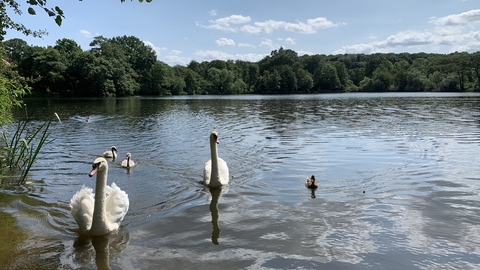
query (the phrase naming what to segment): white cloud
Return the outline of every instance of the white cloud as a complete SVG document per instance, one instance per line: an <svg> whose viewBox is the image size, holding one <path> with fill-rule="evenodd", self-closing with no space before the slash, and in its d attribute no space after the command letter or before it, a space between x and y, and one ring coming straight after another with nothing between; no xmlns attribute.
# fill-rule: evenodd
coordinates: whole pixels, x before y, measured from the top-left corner
<svg viewBox="0 0 480 270"><path fill-rule="evenodd" d="M205 51L198 51L194 54L198 57L202 59L202 61L221 60L240 60L252 62L257 62L264 58L267 54L229 54L224 52L213 50L207 50Z"/></svg>
<svg viewBox="0 0 480 270"><path fill-rule="evenodd" d="M175 50L171 50L168 55L164 57L163 61L168 64L173 65L177 65L175 64L187 66L192 60L191 58L181 56L182 52L183 51Z"/></svg>
<svg viewBox="0 0 480 270"><path fill-rule="evenodd" d="M210 22L214 24L220 24L224 25L235 24L243 24L248 22L252 19L248 16L236 15L230 15L232 16L220 18L216 20L211 20Z"/></svg>
<svg viewBox="0 0 480 270"><path fill-rule="evenodd" d="M230 15L232 16L220 18L215 20L211 20L209 21L210 25L203 25L197 22L197 26L200 26L209 29L219 30L227 32L237 32L237 28L233 25L239 24L243 24L248 22L252 19L248 16L236 15Z"/></svg>
<svg viewBox="0 0 480 270"><path fill-rule="evenodd" d="M223 38L221 38L215 41L215 43L219 46L235 46L235 41L231 39Z"/></svg>
<svg viewBox="0 0 480 270"><path fill-rule="evenodd" d="M314 53L310 51L307 51L302 49L298 51L297 50L297 54L300 56L305 55L314 55Z"/></svg>
<svg viewBox="0 0 480 270"><path fill-rule="evenodd" d="M271 39L263 38L262 39L261 43L260 41L260 46L263 47L271 49L277 49L281 47L281 45L274 43L273 42Z"/></svg>
<svg viewBox="0 0 480 270"><path fill-rule="evenodd" d="M284 26L285 22L281 21L267 20L269 21L259 22L254 22L253 25L246 25L241 28L241 31L249 33L249 34L270 33Z"/></svg>
<svg viewBox="0 0 480 270"><path fill-rule="evenodd" d="M425 50L424 47L429 46L435 50L440 50L440 46L449 46L450 52L459 51L465 51L472 52L480 50L480 31L475 31L465 32L463 28L468 25L472 29L474 23L480 23L480 10L472 10L458 14L454 14L439 18L431 18L429 22L437 25L433 30L419 31L410 30L402 31L390 36L383 40L344 46L333 52L334 54L359 53L395 52L399 48L417 48L417 51Z"/></svg>
<svg viewBox="0 0 480 270"><path fill-rule="evenodd" d="M271 33L276 30L282 29L286 31L305 34L312 34L317 32L317 30L331 28L346 24L344 23L334 23L323 17L318 17L313 19L309 19L305 22L290 22L271 20L260 22L253 22L252 24L248 24L251 20L250 16L232 15L231 16L209 21L210 25L203 25L197 22L197 26L200 26L209 29L219 30L229 32L236 32L239 30L250 34ZM238 24L247 24L238 28Z"/></svg>
<svg viewBox="0 0 480 270"><path fill-rule="evenodd" d="M412 46L423 45L427 44L434 43L438 40L437 36L429 32L405 31L388 37L385 41L379 42L379 46L388 47L395 47L399 46L406 47Z"/></svg>
<svg viewBox="0 0 480 270"><path fill-rule="evenodd" d="M454 14L443 17L438 18L434 17L431 18L430 22L441 26L461 26L468 25L474 23L480 22L480 10L472 10L458 14Z"/></svg>
<svg viewBox="0 0 480 270"><path fill-rule="evenodd" d="M211 10L211 12L210 10L208 14L211 16L216 16L217 15L217 11L215 10Z"/></svg>
<svg viewBox="0 0 480 270"><path fill-rule="evenodd" d="M246 47L255 48L255 46L251 44L245 43L238 43L238 45L236 46L241 47Z"/></svg>
<svg viewBox="0 0 480 270"><path fill-rule="evenodd" d="M295 45L296 44L296 40L289 37L290 38L285 39L285 42L290 45Z"/></svg>
<svg viewBox="0 0 480 270"><path fill-rule="evenodd" d="M83 36L88 37L92 37L91 33L89 31L85 30L80 30L80 32Z"/></svg>
<svg viewBox="0 0 480 270"><path fill-rule="evenodd" d="M286 31L304 34L311 34L315 33L320 29L325 29L334 27L338 27L340 25L345 25L345 23L334 23L322 17L320 17L313 19L308 19L306 23L302 22L290 23L292 22L278 21L270 20L262 22L254 22L253 24L245 25L241 27L241 31L245 32L250 34L271 33L275 30L282 29Z"/></svg>

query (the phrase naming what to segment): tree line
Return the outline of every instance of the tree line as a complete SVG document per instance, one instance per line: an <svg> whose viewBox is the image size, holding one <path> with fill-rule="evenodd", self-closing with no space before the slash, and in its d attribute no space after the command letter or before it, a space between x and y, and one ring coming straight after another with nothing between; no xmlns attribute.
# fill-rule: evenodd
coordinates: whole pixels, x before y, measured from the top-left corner
<svg viewBox="0 0 480 270"><path fill-rule="evenodd" d="M238 60L218 60L199 62L193 60L186 66L177 65L172 67L157 59L155 51L134 36L121 36L110 38L98 36L90 43L90 49L84 51L73 39L59 39L52 47L29 46L24 40L17 38L4 41L5 57L26 81L31 90L29 95L37 97L119 97L136 95L153 96L167 95L242 94L250 93L259 94L290 94L336 92L368 92L469 91L480 91L480 52L473 53L459 52L448 54L422 53L392 53L325 55L299 55L293 50L280 48L273 51L258 62L250 62Z"/></svg>

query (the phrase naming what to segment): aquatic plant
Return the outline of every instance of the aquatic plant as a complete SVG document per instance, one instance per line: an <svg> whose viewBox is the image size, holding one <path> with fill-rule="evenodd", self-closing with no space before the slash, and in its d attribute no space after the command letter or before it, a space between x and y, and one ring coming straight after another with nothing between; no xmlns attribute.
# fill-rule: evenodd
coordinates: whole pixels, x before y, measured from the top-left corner
<svg viewBox="0 0 480 270"><path fill-rule="evenodd" d="M4 131L2 135L3 141L3 146L0 153L0 169L2 173L6 170L14 173L14 178L18 177L17 184L25 183L26 177L42 148L47 141L49 136L49 129L52 119L46 121L36 128L31 131L30 118L27 114L24 119L20 120L17 124L13 134L10 139L7 136L7 132Z"/></svg>

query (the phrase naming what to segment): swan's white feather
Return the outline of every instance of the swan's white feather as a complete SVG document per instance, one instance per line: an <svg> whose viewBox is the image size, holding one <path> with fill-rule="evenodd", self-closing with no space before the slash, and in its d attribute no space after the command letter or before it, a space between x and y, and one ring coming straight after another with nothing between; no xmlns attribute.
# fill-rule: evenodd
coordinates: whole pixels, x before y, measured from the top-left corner
<svg viewBox="0 0 480 270"><path fill-rule="evenodd" d="M103 154L103 157L108 158L115 158L115 159L117 158L117 154L116 152L112 150L113 149L117 150L116 149L116 147L112 146L112 148L111 150L105 151Z"/></svg>
<svg viewBox="0 0 480 270"><path fill-rule="evenodd" d="M227 164L222 158L218 158L218 163L219 175L220 183L223 185L227 185L229 182L229 170ZM210 184L211 172L212 169L211 160L210 160L205 163L204 174L205 185L209 185Z"/></svg>
<svg viewBox="0 0 480 270"><path fill-rule="evenodd" d="M103 157L95 159L91 175L97 174L96 183L97 181L97 195L105 196L103 201L103 205L99 204L95 209L95 195L92 189L84 186L72 198L70 202L71 212L82 233L93 235L102 235L114 231L118 229L129 208L129 201L127 193L121 189L114 183L110 186L106 185L108 173L108 163Z"/></svg>
<svg viewBox="0 0 480 270"><path fill-rule="evenodd" d="M229 172L228 167L226 162L218 156L218 150L217 145L219 144L218 135L217 131L212 131L209 137L210 143L210 151L211 159L206 162L204 169L204 176L203 174L205 184L210 187L218 187L226 185L229 183Z"/></svg>
<svg viewBox="0 0 480 270"><path fill-rule="evenodd" d="M115 157L116 159L117 155L116 152L115 154L114 152L112 156L112 151L106 151L103 153L103 157L107 158L111 158Z"/></svg>
<svg viewBox="0 0 480 270"><path fill-rule="evenodd" d="M70 202L71 212L81 231L84 233L88 232L90 229L92 224L94 204L94 196L92 188L87 187L83 186L72 198Z"/></svg>
<svg viewBox="0 0 480 270"><path fill-rule="evenodd" d="M126 168L133 167L136 165L134 161L131 158L131 154L128 152L126 155L126 159L121 162L121 166Z"/></svg>
<svg viewBox="0 0 480 270"><path fill-rule="evenodd" d="M130 158L129 164L130 166L129 167L133 167L137 164L132 160ZM127 159L126 159L122 161L121 166L124 167L128 167L127 165Z"/></svg>
<svg viewBox="0 0 480 270"><path fill-rule="evenodd" d="M129 208L129 201L127 193L119 188L115 183L112 183L111 187L107 185L106 193L107 197L106 202L106 209L107 221L111 226L110 230L116 230L125 216Z"/></svg>

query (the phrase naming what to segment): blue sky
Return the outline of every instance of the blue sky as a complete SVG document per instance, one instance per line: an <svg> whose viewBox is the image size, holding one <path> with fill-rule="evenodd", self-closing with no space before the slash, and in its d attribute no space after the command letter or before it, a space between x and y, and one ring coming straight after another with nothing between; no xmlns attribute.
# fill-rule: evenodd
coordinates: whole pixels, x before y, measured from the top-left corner
<svg viewBox="0 0 480 270"><path fill-rule="evenodd" d="M42 11L37 8L37 16L32 16L25 13L19 17L10 13L13 18L34 30L46 29L50 34L42 39L27 37L13 31L8 31L5 40L12 38L22 38L30 45L53 46L58 39L66 38L75 40L85 51L94 37L100 35L108 38L125 35L137 37L156 50L158 59L170 65L187 65L191 60L202 61L237 59L256 62L280 47L293 50L300 54L327 54L392 52L397 53L405 52L448 53L456 51L480 52L480 6L478 0L340 0L333 1L315 0L211 0L207 1L191 0L154 0L150 3L140 3L135 0L122 3L118 0L104 1L48 0L49 6L60 5L66 16L60 28ZM26 11L27 5L19 0L22 9Z"/></svg>

